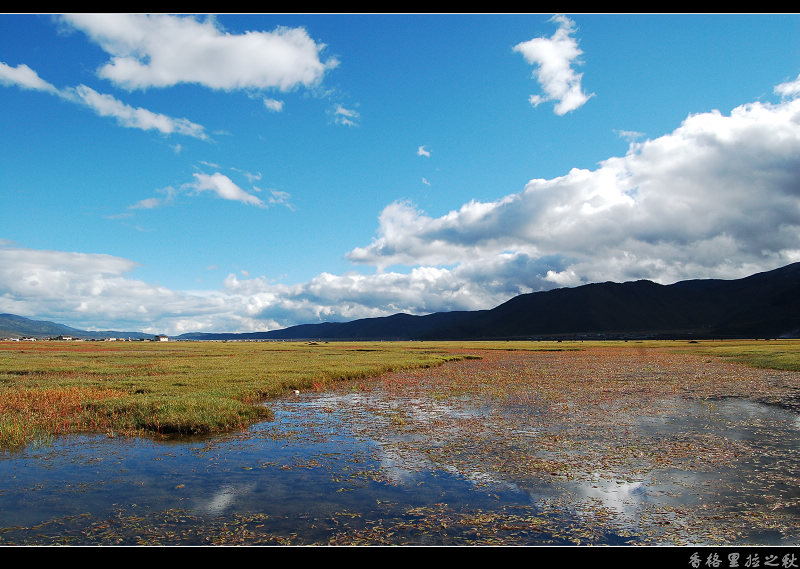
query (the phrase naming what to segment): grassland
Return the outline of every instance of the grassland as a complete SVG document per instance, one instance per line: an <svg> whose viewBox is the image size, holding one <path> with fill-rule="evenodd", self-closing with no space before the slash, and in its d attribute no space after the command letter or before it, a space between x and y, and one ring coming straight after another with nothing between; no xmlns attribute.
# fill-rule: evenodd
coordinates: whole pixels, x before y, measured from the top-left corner
<svg viewBox="0 0 800 569"><path fill-rule="evenodd" d="M269 398L295 390L322 389L334 382L364 378L403 368L434 366L461 356L438 349L414 348L401 344L226 343L66 342L0 343L0 448L12 449L67 433L87 432L130 435L192 435L236 429L269 417L269 409L260 403Z"/></svg>
<svg viewBox="0 0 800 569"><path fill-rule="evenodd" d="M632 350L655 349L692 352L728 358L753 366L800 371L800 341L772 341L754 342L468 342L383 342L377 343L231 342L161 343L139 342L38 342L32 343L0 342L0 449L18 449L35 441L45 441L57 435L82 432L159 436L194 435L244 428L253 422L269 418L269 406L261 404L267 399L296 390L324 390L336 382L361 380L391 371L435 366L495 350L565 351L614 345ZM558 389L557 382L547 388Z"/></svg>

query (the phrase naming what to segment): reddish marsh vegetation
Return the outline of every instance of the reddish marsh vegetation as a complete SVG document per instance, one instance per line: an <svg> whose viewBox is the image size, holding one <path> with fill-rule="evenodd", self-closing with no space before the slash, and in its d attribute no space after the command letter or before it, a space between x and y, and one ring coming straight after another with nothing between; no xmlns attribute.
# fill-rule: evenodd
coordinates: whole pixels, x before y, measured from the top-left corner
<svg viewBox="0 0 800 569"><path fill-rule="evenodd" d="M384 375L375 386L401 399L416 396L427 401L484 398L495 404L486 407L487 414L467 418L460 416L447 426L445 415L430 424L431 435L443 431L464 433L466 442L488 445L479 452L490 451L494 439L514 440L515 434L524 431L526 446L538 451L551 449L565 451L556 459L537 458L543 451L526 456L534 463L522 465L518 459L508 462L516 468L553 470L574 476L576 469L593 470L608 464L625 465L628 472L636 472L634 465L641 457L662 465L678 463L687 453L707 461L726 460L736 449L736 441L729 441L717 448L703 443L702 435L692 442L666 437L655 446L649 440L646 448L637 447L635 428L641 421L680 412L685 403L692 401L711 407L723 398L741 398L792 407L800 393L800 373L756 368L708 355L679 353L664 348L604 347L559 351L482 351L482 359L472 359L429 370L409 370ZM478 441L471 434L495 430L494 435ZM527 407L524 415L513 412Z"/></svg>
<svg viewBox="0 0 800 569"><path fill-rule="evenodd" d="M539 498L534 507L490 512L458 511L445 504L426 510L425 527L433 520L483 536L478 542L525 543L533 529L572 543L602 543L605 535L631 536L631 542L665 544L800 543L800 458L796 445L800 423L797 416L774 406L796 409L800 390L800 372L762 369L703 353L710 345L692 346L694 353L678 353L674 343L639 345L632 343L559 351L481 351L482 360L471 359L428 370L408 370L387 374L368 386L376 396L363 402L385 422L358 422L357 428L380 442L384 453L405 468L456 472L487 488L505 485L526 489ZM578 516L567 526L557 512ZM796 344L784 344L784 348L798 355ZM778 420L764 403L782 413ZM379 535L361 535L360 539L382 539Z"/></svg>

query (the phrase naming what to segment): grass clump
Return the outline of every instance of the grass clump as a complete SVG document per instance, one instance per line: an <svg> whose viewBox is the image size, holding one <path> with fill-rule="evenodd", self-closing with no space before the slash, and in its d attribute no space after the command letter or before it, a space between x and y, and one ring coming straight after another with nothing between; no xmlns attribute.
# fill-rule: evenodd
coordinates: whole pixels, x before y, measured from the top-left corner
<svg viewBox="0 0 800 569"><path fill-rule="evenodd" d="M32 387L22 387L16 388L6 386L0 393L0 446L8 448L17 448L35 440L48 440L55 435L78 431L98 430L104 421L87 411L87 402L99 402L120 397L125 394L116 390L92 387L58 386L50 388Z"/></svg>

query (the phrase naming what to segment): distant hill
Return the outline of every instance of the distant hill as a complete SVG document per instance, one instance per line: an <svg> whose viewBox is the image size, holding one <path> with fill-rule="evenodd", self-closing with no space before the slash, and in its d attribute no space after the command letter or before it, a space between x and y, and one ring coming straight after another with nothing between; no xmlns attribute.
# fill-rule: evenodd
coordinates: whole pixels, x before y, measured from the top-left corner
<svg viewBox="0 0 800 569"><path fill-rule="evenodd" d="M597 338L713 338L800 337L800 262L737 280L708 279L683 281L669 285L662 285L646 280L621 283L606 282L520 295L490 310L443 312L420 316L403 314L338 323L306 324L273 331L242 334L184 334L177 339L252 340L439 340Z"/></svg>
<svg viewBox="0 0 800 569"><path fill-rule="evenodd" d="M305 324L274 331L249 333L187 333L174 338L180 340L420 340L659 338L757 338L800 337L800 262L736 280L709 279L681 281L670 285L662 285L646 280L621 283L605 282L519 295L490 310L441 312L420 316L404 314L334 323ZM10 314L0 314L0 337L31 337L44 338L65 335L87 339L117 338L152 339L152 335L139 332L86 331L47 321L38 321Z"/></svg>
<svg viewBox="0 0 800 569"><path fill-rule="evenodd" d="M48 321L38 321L11 314L0 314L0 338L18 338L25 337L46 338L62 336L71 336L75 338L90 339L116 338L151 339L153 335L140 332L94 331L87 331Z"/></svg>

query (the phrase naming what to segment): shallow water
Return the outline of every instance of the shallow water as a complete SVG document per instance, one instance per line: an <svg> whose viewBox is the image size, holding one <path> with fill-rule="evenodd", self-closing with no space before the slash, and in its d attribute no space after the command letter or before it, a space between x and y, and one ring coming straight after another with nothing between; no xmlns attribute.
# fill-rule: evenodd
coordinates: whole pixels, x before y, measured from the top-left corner
<svg viewBox="0 0 800 569"><path fill-rule="evenodd" d="M198 440L169 442L99 436L75 436L57 439L52 444L0 457L0 544L201 544L254 543L547 544L711 544L744 543L787 545L800 543L795 520L800 519L800 418L792 411L741 399L718 400L712 403L675 399L671 412L636 418L630 428L639 441L686 437L729 441L741 451L732 461L705 465L702 447L684 468L645 468L632 472L608 468L562 476L540 471L515 472L495 465L516 453L543 453L533 445L540 433L535 406L509 406L473 398L437 400L373 390L309 393L270 402L275 420L252 426L248 431ZM442 450L465 433L455 426L465 421L471 425L467 438L498 440L490 453L443 460ZM744 511L762 515L751 524L729 524ZM505 418L497 429L489 426L500 406ZM584 444L604 444L601 437ZM514 433L507 427L513 416Z"/></svg>

